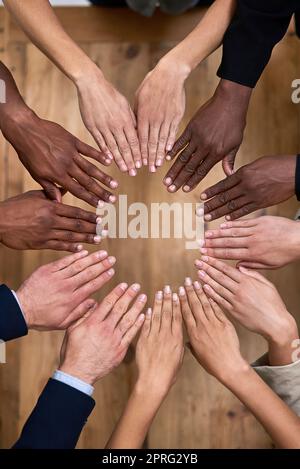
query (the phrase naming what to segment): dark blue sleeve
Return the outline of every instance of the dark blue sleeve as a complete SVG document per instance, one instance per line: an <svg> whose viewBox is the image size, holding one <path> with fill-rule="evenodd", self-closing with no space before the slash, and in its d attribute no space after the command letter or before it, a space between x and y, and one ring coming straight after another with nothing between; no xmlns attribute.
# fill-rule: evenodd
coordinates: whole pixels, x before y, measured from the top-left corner
<svg viewBox="0 0 300 469"><path fill-rule="evenodd" d="M71 449L75 448L81 432L87 420L95 405L95 401L89 396L68 385L54 379L50 379L39 398L35 407L24 426L20 437L13 447L13 449Z"/></svg>
<svg viewBox="0 0 300 469"><path fill-rule="evenodd" d="M27 335L28 331L26 323L24 317L16 300L13 294L9 288L4 285L0 285L0 339L4 341L8 341L20 337Z"/></svg>
<svg viewBox="0 0 300 469"><path fill-rule="evenodd" d="M282 39L286 32L293 14L299 13L300 7L300 0L238 0L236 14L224 37L223 44L223 52L222 61L218 73L219 77L253 88L256 84L270 59L274 46Z"/></svg>

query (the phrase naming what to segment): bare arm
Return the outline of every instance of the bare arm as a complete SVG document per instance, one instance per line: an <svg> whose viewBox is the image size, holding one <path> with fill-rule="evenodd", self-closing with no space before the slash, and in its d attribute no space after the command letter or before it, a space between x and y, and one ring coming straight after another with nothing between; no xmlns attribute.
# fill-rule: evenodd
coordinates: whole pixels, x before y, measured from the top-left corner
<svg viewBox="0 0 300 469"><path fill-rule="evenodd" d="M108 156L113 156L121 171L129 171L133 177L136 173L135 167L140 167L140 152L135 127L135 119L127 101L105 78L103 73L97 66L71 38L63 28L48 0L26 0L26 2L19 0L5 0L4 4L24 31L38 48L70 78L77 88L81 113L85 125L92 135L102 151Z"/></svg>

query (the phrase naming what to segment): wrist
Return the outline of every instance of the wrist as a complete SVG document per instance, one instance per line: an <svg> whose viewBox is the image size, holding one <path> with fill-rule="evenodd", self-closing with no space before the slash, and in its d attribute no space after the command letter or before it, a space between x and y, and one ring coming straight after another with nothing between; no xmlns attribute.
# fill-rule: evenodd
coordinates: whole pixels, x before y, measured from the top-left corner
<svg viewBox="0 0 300 469"><path fill-rule="evenodd" d="M161 402L167 395L169 390L169 386L165 386L160 383L156 383L153 379L152 383L147 380L139 377L134 387L135 395L140 396L145 396L149 401L149 397L154 402Z"/></svg>
<svg viewBox="0 0 300 469"><path fill-rule="evenodd" d="M281 366L286 365L292 363L292 355L294 350L292 346L294 340L299 339L299 334L297 325L295 320L291 315L287 320L283 322L273 331L269 334L267 338L268 344L268 348L269 364L272 366ZM288 316L290 314L287 312Z"/></svg>
<svg viewBox="0 0 300 469"><path fill-rule="evenodd" d="M231 367L223 367L222 371L217 378L221 383L227 387L232 390L237 382L247 376L251 370L251 366L241 357L236 361L235 361Z"/></svg>
<svg viewBox="0 0 300 469"><path fill-rule="evenodd" d="M79 379L85 383L94 386L98 378L92 373L87 370L81 370L79 366L74 365L72 364L64 363L59 366L58 371L61 371L75 378Z"/></svg>
<svg viewBox="0 0 300 469"><path fill-rule="evenodd" d="M184 83L189 76L193 69L193 66L189 62L186 57L184 58L181 54L179 55L175 49L173 49L161 59L158 63L155 68L160 71L169 75L178 81L178 80Z"/></svg>
<svg viewBox="0 0 300 469"><path fill-rule="evenodd" d="M237 110L241 114L246 116L249 104L253 89L249 87L227 80L221 79L216 89L214 97L222 99L223 103L228 103L233 110Z"/></svg>
<svg viewBox="0 0 300 469"><path fill-rule="evenodd" d="M34 329L33 312L33 306L30 301L30 296L29 294L29 299L26 293L26 290L21 286L16 292L17 297L19 301L20 306L28 329Z"/></svg>
<svg viewBox="0 0 300 469"><path fill-rule="evenodd" d="M99 67L95 63L90 60L84 67L80 67L79 71L74 72L72 76L70 77L72 81L76 87L78 91L89 86L91 86L95 83L98 87L100 82L105 82L105 78L103 73Z"/></svg>
<svg viewBox="0 0 300 469"><path fill-rule="evenodd" d="M38 119L38 117L33 110L32 110L23 102L13 106L8 107L4 112L1 112L1 119L0 123L1 129L4 135L8 135L15 132L16 127L22 126L26 125L34 119Z"/></svg>

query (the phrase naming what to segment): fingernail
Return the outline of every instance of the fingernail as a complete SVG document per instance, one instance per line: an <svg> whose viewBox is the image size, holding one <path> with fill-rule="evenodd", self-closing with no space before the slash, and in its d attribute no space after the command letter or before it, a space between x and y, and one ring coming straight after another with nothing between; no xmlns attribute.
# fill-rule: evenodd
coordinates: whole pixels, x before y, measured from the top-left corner
<svg viewBox="0 0 300 469"><path fill-rule="evenodd" d="M196 280L193 284L195 288L195 289L199 290L201 287L199 282L197 281Z"/></svg>
<svg viewBox="0 0 300 469"><path fill-rule="evenodd" d="M107 272L109 276L113 276L115 272L115 270L113 269L109 269Z"/></svg>
<svg viewBox="0 0 300 469"><path fill-rule="evenodd" d="M204 262L208 262L209 261L209 257L207 256L202 256L202 261Z"/></svg>
<svg viewBox="0 0 300 469"><path fill-rule="evenodd" d="M140 285L136 283L137 284L133 284L131 288L135 291L136 291L136 292L140 290L141 286Z"/></svg>
<svg viewBox="0 0 300 469"><path fill-rule="evenodd" d="M172 298L173 302L177 303L179 299L177 293L173 293L172 296Z"/></svg>
<svg viewBox="0 0 300 469"><path fill-rule="evenodd" d="M112 163L112 159L108 158L106 159L105 160L106 164L110 165Z"/></svg>
<svg viewBox="0 0 300 469"><path fill-rule="evenodd" d="M101 217L97 217L96 222L98 224L100 224L102 222L102 218Z"/></svg>
<svg viewBox="0 0 300 469"><path fill-rule="evenodd" d="M156 166L160 167L162 164L162 160L160 159L159 158L156 162Z"/></svg>
<svg viewBox="0 0 300 469"><path fill-rule="evenodd" d="M84 251L80 251L80 255L81 253L80 258L83 257L87 256L89 253L87 250L82 250Z"/></svg>
<svg viewBox="0 0 300 469"><path fill-rule="evenodd" d="M172 185L168 187L168 191L172 192L176 191L176 186L174 185Z"/></svg>
<svg viewBox="0 0 300 469"><path fill-rule="evenodd" d="M212 219L212 215L208 214L204 216L205 221L210 221Z"/></svg>
<svg viewBox="0 0 300 469"><path fill-rule="evenodd" d="M161 291L157 291L155 297L156 295L156 299L161 300L163 297L163 292Z"/></svg>
<svg viewBox="0 0 300 469"><path fill-rule="evenodd" d="M114 180L113 179L110 183L110 187L114 189L118 187L118 182Z"/></svg>
<svg viewBox="0 0 300 469"><path fill-rule="evenodd" d="M99 208L103 208L105 206L105 202L101 200L98 201L98 206Z"/></svg>
<svg viewBox="0 0 300 469"><path fill-rule="evenodd" d="M155 173L156 171L156 167L152 165L149 167L149 169L151 173Z"/></svg>
<svg viewBox="0 0 300 469"><path fill-rule="evenodd" d="M208 291L212 290L211 289L209 285L208 284L204 284L203 288L204 288Z"/></svg>
<svg viewBox="0 0 300 469"><path fill-rule="evenodd" d="M111 160L113 160L113 155L109 152L107 152L106 156Z"/></svg>
<svg viewBox="0 0 300 469"><path fill-rule="evenodd" d="M127 172L128 169L126 165L124 164L120 164L120 170L123 172Z"/></svg>
<svg viewBox="0 0 300 469"><path fill-rule="evenodd" d="M122 283L119 285L119 289L120 288L125 291L128 287L128 284L126 283Z"/></svg>
<svg viewBox="0 0 300 469"><path fill-rule="evenodd" d="M220 228L226 228L227 226L227 224L226 223L222 223L220 226Z"/></svg>
<svg viewBox="0 0 300 469"><path fill-rule="evenodd" d="M170 161L171 160L171 156L169 155L167 155L166 158L167 161Z"/></svg>
<svg viewBox="0 0 300 469"><path fill-rule="evenodd" d="M207 198L207 197L206 193L202 193L200 197L202 200L206 200Z"/></svg>
<svg viewBox="0 0 300 469"><path fill-rule="evenodd" d="M148 308L146 312L146 316L148 317L151 317L152 313L152 308Z"/></svg>
<svg viewBox="0 0 300 469"><path fill-rule="evenodd" d="M179 289L179 296L185 296L185 291L184 287L180 286Z"/></svg>
<svg viewBox="0 0 300 469"><path fill-rule="evenodd" d="M207 252L207 248L200 248L200 253L202 254L206 254Z"/></svg>
<svg viewBox="0 0 300 469"><path fill-rule="evenodd" d="M199 207L196 209L196 214L198 217L202 217L204 214L204 209Z"/></svg>
<svg viewBox="0 0 300 469"><path fill-rule="evenodd" d="M138 322L142 323L144 321L145 317L144 313L143 315L142 313L138 318Z"/></svg>
<svg viewBox="0 0 300 469"><path fill-rule="evenodd" d="M116 258L114 256L110 256L109 258L108 256L108 260L109 264L113 265L116 261Z"/></svg>
<svg viewBox="0 0 300 469"><path fill-rule="evenodd" d="M115 203L116 201L116 196L112 195L109 196L109 200L111 203Z"/></svg>
<svg viewBox="0 0 300 469"><path fill-rule="evenodd" d="M211 237L212 236L212 232L208 231L205 233L205 237Z"/></svg>
<svg viewBox="0 0 300 469"><path fill-rule="evenodd" d="M200 248L205 244L205 240L201 239L198 239L197 241L197 245L198 244Z"/></svg>
<svg viewBox="0 0 300 469"><path fill-rule="evenodd" d="M102 230L101 232L101 236L105 238L108 237L108 230Z"/></svg>
<svg viewBox="0 0 300 469"><path fill-rule="evenodd" d="M101 260L102 259L106 258L108 254L107 251L103 250L99 251L98 250L97 257L97 258Z"/></svg>
<svg viewBox="0 0 300 469"><path fill-rule="evenodd" d="M203 262L197 259L197 261L196 259L194 263L195 265L196 266L200 268L203 266Z"/></svg>
<svg viewBox="0 0 300 469"><path fill-rule="evenodd" d="M134 169L130 169L129 171L129 175L133 177L137 175L137 171Z"/></svg>
<svg viewBox="0 0 300 469"><path fill-rule="evenodd" d="M169 177L165 179L164 182L168 187L172 182L172 179Z"/></svg>
<svg viewBox="0 0 300 469"><path fill-rule="evenodd" d="M169 152L172 150L173 146L170 144L169 143L166 147L166 151Z"/></svg>
<svg viewBox="0 0 300 469"><path fill-rule="evenodd" d="M98 244L96 243L100 243L102 238L100 237L102 236L97 236L99 235L95 236L94 235L94 239L93 237L95 243Z"/></svg>
<svg viewBox="0 0 300 469"><path fill-rule="evenodd" d="M226 220L230 221L231 219L230 215L228 215L224 218L226 218Z"/></svg>
<svg viewBox="0 0 300 469"><path fill-rule="evenodd" d="M201 270L198 271L199 277L200 275L203 279L205 276L205 272Z"/></svg>
<svg viewBox="0 0 300 469"><path fill-rule="evenodd" d="M189 192L190 190L190 186L186 185L183 187L183 191L185 192Z"/></svg>
<svg viewBox="0 0 300 469"><path fill-rule="evenodd" d="M145 294L141 294L143 295L140 295L138 301L143 302L145 302L147 300L147 296Z"/></svg>
<svg viewBox="0 0 300 469"><path fill-rule="evenodd" d="M141 161L136 161L135 164L136 168L139 169L140 169L142 165Z"/></svg>
<svg viewBox="0 0 300 469"><path fill-rule="evenodd" d="M82 245L78 245L76 249L78 250L76 251L82 251L83 247Z"/></svg>
<svg viewBox="0 0 300 469"><path fill-rule="evenodd" d="M146 166L147 166L148 162L148 161L145 157L143 160L143 165Z"/></svg>
<svg viewBox="0 0 300 469"><path fill-rule="evenodd" d="M185 285L187 286L191 286L192 285L192 281L191 278L187 277L185 279Z"/></svg>
<svg viewBox="0 0 300 469"><path fill-rule="evenodd" d="M170 294L171 292L171 287L168 285L167 284L164 288L164 293L166 294Z"/></svg>

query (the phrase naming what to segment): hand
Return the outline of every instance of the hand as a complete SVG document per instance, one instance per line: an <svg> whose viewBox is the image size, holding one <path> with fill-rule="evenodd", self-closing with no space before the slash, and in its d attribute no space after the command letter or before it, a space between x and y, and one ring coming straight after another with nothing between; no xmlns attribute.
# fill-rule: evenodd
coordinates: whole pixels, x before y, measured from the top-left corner
<svg viewBox="0 0 300 469"><path fill-rule="evenodd" d="M0 242L9 247L15 249L47 249L71 251L75 252L82 249L81 243L99 243L102 237L96 236L96 221L97 215L78 208L73 207L49 200L42 191L31 191L9 199L0 203Z"/></svg>
<svg viewBox="0 0 300 469"><path fill-rule="evenodd" d="M298 332L295 320L288 312L274 285L257 272L248 270L243 267L236 269L222 262L203 255L201 261L196 261L197 268L201 269L199 272L199 277L204 284L204 288L205 292L233 317L250 331L260 334L269 342L269 346L277 348L278 346L288 348L288 363L291 362L292 347L291 346L293 340L298 338Z"/></svg>
<svg viewBox="0 0 300 469"><path fill-rule="evenodd" d="M49 198L61 202L61 194L60 187L93 206L97 207L99 200L115 203L116 197L99 185L97 181L113 189L117 187L118 183L84 158L82 154L104 164L109 164L111 161L98 151L81 141L57 124L40 118L32 112L23 104L19 112L7 117L2 125L2 130L5 137L12 145L16 151L20 160L32 176L44 189Z"/></svg>
<svg viewBox="0 0 300 469"><path fill-rule="evenodd" d="M218 230L210 230L205 233L205 241L204 246L200 250L201 253L215 258L222 259L238 260L238 266L257 269L276 269L284 266L300 258L300 222L276 216L262 216L257 218L223 223Z"/></svg>
<svg viewBox="0 0 300 469"><path fill-rule="evenodd" d="M145 316L141 314L147 300L146 295L140 295L130 308L130 303L134 300L140 288L137 283L128 288L126 284L120 284L97 306L84 317L67 330L61 352L61 359L59 369L90 384L94 384L98 380L106 375L121 363L124 358L130 344L143 324Z"/></svg>
<svg viewBox="0 0 300 469"><path fill-rule="evenodd" d="M128 171L130 176L135 176L137 173L135 168L139 168L142 166L140 150L136 129L136 124L135 117L128 102L109 82L105 80L100 70L98 68L95 73L89 73L86 78L81 79L76 82L82 119L85 125L92 135L102 151L110 158L114 159L120 170L124 172Z"/></svg>
<svg viewBox="0 0 300 469"><path fill-rule="evenodd" d="M236 154L241 144L246 123L246 115L252 90L247 87L222 79L214 95L208 102L204 104L191 120L184 132L175 144L170 153L171 159L180 153L176 161L166 175L164 182L168 187L168 191L175 192L182 186L185 193L193 190L208 173L217 162L223 159L223 167L226 174L232 174Z"/></svg>
<svg viewBox="0 0 300 469"><path fill-rule="evenodd" d="M156 172L156 166L161 166L165 157L166 152L170 151L174 144L179 124L183 116L185 109L185 93L184 84L189 72L185 68L182 70L178 63L173 63L165 57L157 65L145 78L136 93L136 100L135 104L138 126L138 134L141 147L141 152L144 165L149 165L150 172Z"/></svg>
<svg viewBox="0 0 300 469"><path fill-rule="evenodd" d="M176 379L183 360L184 352L182 322L179 300L177 294L172 294L170 287L166 286L164 292L157 292L155 298L153 309L147 311L146 317L136 349L136 358L138 369L138 378L136 388L139 390L145 390L147 395L151 394L165 397Z"/></svg>
<svg viewBox="0 0 300 469"><path fill-rule="evenodd" d="M113 267L117 259L108 256L107 252L101 251L88 255L88 251L82 251L41 267L34 272L20 287L16 293L21 306L28 329L33 329L45 331L66 329L85 314L96 303L88 298L100 289L112 278L115 273Z"/></svg>
<svg viewBox="0 0 300 469"><path fill-rule="evenodd" d="M241 217L262 208L269 207L284 201L292 197L295 193L295 182L296 156L265 156L241 168L234 174L207 189L201 196L201 200L212 199L205 203L204 210L205 214L204 219L210 221L226 215L226 220L233 220Z"/></svg>
<svg viewBox="0 0 300 469"><path fill-rule="evenodd" d="M182 313L190 342L191 350L196 359L204 368L209 373L224 383L230 375L238 376L241 370L246 370L250 367L241 356L238 337L234 327L224 314L218 305L212 300L208 299L199 282L192 283L191 279L187 278L185 284L185 288L181 287L179 291Z"/></svg>

